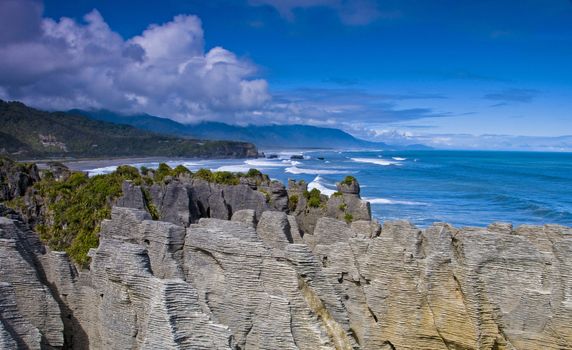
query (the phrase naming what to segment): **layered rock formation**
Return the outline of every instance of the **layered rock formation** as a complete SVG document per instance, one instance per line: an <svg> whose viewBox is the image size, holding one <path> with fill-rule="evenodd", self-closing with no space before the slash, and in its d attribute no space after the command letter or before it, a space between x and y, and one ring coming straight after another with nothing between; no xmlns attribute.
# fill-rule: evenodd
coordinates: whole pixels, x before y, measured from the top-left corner
<svg viewBox="0 0 572 350"><path fill-rule="evenodd" d="M308 200L304 196L307 191L307 185L290 182L288 190L281 182L271 181L266 177L241 178L241 183L237 185L230 185L220 184L186 176L180 176L176 178L170 178L163 183L156 183L151 186L137 185L127 182L123 184L123 196L116 201L118 206L145 210L149 210L148 199L157 212L160 220L188 227L192 223L196 223L201 218L213 218L229 220L236 212L247 209L254 210L254 221L257 222L264 211L278 211L290 213L294 216L302 232L312 234L318 219L325 216L342 220L346 214L351 215L352 220L371 220L371 212L369 203L361 199L358 183L349 189L342 184L338 184L339 194L330 198L321 194L321 204L315 208L308 206ZM299 199L296 203L289 202L292 195ZM150 198L146 199L146 191Z"/></svg>
<svg viewBox="0 0 572 350"><path fill-rule="evenodd" d="M39 172L35 164L28 164L18 163L6 158L0 157L0 202L11 200L17 197L24 196L28 188L40 179Z"/></svg>
<svg viewBox="0 0 572 350"><path fill-rule="evenodd" d="M572 228L549 225L538 227L495 224L485 228L455 228L443 223L422 230L404 222L386 222L382 227L367 216L369 207L361 201L356 186L341 187L338 197L359 218L348 224L329 212L330 198L314 221L300 214L301 201L292 212L272 206L284 195L283 188L268 192L268 197L245 184L236 186L236 193L214 184L173 182L150 192L164 221L152 221L140 187L124 184L124 195L112 212L112 218L102 222L99 247L90 251L90 270L77 270L64 253L49 251L15 214L3 209L0 221L0 348L8 349L444 349L572 349ZM291 196L298 189L290 186Z"/></svg>

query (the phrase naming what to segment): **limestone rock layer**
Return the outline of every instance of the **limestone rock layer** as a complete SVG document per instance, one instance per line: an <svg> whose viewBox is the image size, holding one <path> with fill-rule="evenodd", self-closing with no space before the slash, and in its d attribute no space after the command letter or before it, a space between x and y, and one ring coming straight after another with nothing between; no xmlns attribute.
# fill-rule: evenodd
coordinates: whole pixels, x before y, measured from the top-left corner
<svg viewBox="0 0 572 350"><path fill-rule="evenodd" d="M202 218L193 223L184 220L154 221L144 209L114 207L111 220L102 222L99 247L90 251L91 263L89 270L78 271L64 253L48 251L27 227L16 220L0 217L0 349L377 349L572 349L572 229L553 225L538 227L497 224L484 228L455 228L445 224L436 224L423 230L404 222L387 222L383 226L368 220L355 221L351 225L333 218L318 218L312 233L300 231L296 218L280 211L256 212L260 208L235 209L232 218ZM168 193L163 198L164 206L172 202Z"/></svg>

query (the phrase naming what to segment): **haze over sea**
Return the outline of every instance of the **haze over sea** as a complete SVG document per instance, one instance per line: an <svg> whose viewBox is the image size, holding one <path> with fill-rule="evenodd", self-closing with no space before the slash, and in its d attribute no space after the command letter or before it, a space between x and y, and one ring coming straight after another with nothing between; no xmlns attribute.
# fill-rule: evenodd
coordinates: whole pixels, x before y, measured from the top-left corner
<svg viewBox="0 0 572 350"><path fill-rule="evenodd" d="M277 154L277 159L207 160L173 160L165 161L172 166L182 164L194 171L200 168L208 168L213 170L246 172L251 168L257 168L273 178L286 183L288 179L304 180L310 183L310 188L316 188L329 195L335 191L335 183L348 175L356 176L362 188L361 196L370 201L373 215L381 221L401 219L410 221L419 226L426 226L436 222L448 222L458 226L485 226L496 221L511 222L515 224L559 224L572 226L572 153L492 152L466 151L353 151L313 150L309 151L266 151L266 155ZM109 161L104 164L71 164L76 168L89 171L91 175L113 171L118 162ZM138 166L157 167L158 161L126 161L132 165ZM290 160L292 154L304 154L304 159Z"/></svg>

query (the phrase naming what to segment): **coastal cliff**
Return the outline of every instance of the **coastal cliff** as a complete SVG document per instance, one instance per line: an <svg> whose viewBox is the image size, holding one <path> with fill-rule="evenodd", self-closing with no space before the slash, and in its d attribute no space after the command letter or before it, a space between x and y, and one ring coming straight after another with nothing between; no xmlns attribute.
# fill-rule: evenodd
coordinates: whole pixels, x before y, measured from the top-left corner
<svg viewBox="0 0 572 350"><path fill-rule="evenodd" d="M255 145L247 142L202 140L159 134L153 131L146 131L129 126L94 120L80 114L71 114L60 112L47 112L29 107L19 102L6 102L0 99L0 155L18 159L65 159L88 158L149 157L156 156L210 158L233 158L256 157L258 153Z"/></svg>
<svg viewBox="0 0 572 350"><path fill-rule="evenodd" d="M497 223L485 228L456 228L442 222L422 230L405 222L385 222L382 226L371 218L368 203L360 199L359 184L352 177L338 183L338 192L329 198L308 190L305 184L292 181L287 188L256 172L240 177L172 172L160 181L122 181L120 195L111 202L110 216L99 223L98 245L88 251L88 268L82 268L65 253L49 249L31 228L50 213L33 187L46 173L33 168L12 168L24 175L5 175L5 201L24 198L17 212L0 204L0 348L47 349L489 349L572 349L572 229L558 225L514 227ZM71 175L60 171L61 181Z"/></svg>

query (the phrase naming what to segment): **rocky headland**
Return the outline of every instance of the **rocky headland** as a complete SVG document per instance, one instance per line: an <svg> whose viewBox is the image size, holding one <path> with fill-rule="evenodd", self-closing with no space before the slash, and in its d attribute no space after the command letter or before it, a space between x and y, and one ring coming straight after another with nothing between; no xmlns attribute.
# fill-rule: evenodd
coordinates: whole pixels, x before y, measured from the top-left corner
<svg viewBox="0 0 572 350"><path fill-rule="evenodd" d="M5 160L0 164L0 259L0 349L454 349L572 349L572 229L556 225L512 227L508 224L495 223L486 228L456 228L442 222L421 230L406 222L385 222L382 226L371 218L369 204L361 199L359 185L351 176L338 183L338 192L328 198L301 182L290 181L287 187L255 171L240 175L165 169L139 171L126 167L110 177L88 180L55 163L44 169ZM101 179L114 184L102 201L88 200L94 195L86 190L103 191ZM83 218L94 220L92 227L76 221ZM78 213L62 207L62 203L74 208L77 201ZM85 256L76 252L85 248Z"/></svg>
<svg viewBox="0 0 572 350"><path fill-rule="evenodd" d="M49 112L36 109L15 101L7 102L0 99L0 155L20 160L33 159L103 159L127 157L170 157L215 158L235 158L256 157L258 153L256 146L252 143L235 141L191 139L188 135L184 137L176 136L169 132L162 134L152 129L148 131L126 125L95 120L78 113Z"/></svg>

